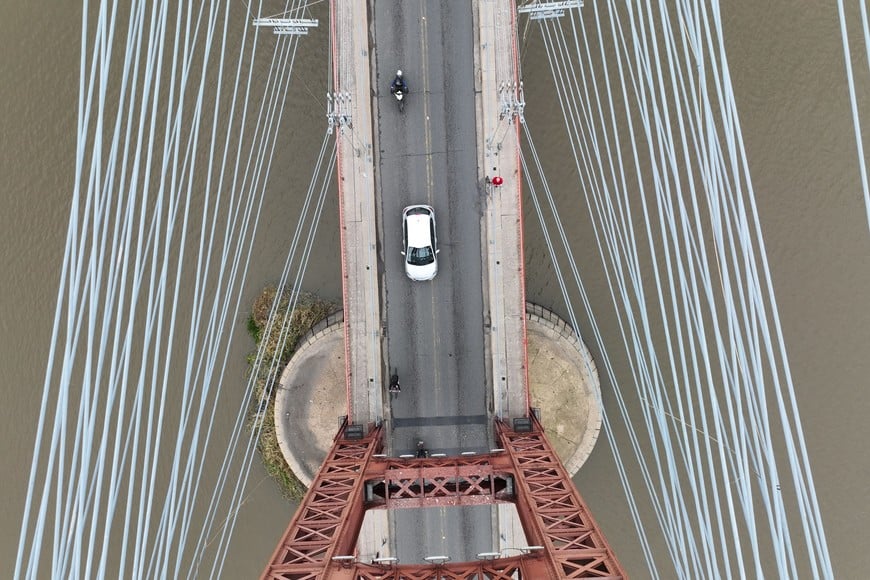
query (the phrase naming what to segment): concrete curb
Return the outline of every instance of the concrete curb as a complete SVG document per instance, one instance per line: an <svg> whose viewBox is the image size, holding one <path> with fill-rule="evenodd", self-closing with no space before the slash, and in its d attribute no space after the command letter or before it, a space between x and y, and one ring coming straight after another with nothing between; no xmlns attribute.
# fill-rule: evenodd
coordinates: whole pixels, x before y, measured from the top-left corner
<svg viewBox="0 0 870 580"><path fill-rule="evenodd" d="M276 435L281 452L293 473L307 488L311 484L331 445L339 426L338 417L347 414L344 354L344 318L341 310L319 323L303 338L281 376L277 386L274 410Z"/></svg>
<svg viewBox="0 0 870 580"><path fill-rule="evenodd" d="M599 435L602 422L600 383L596 365L586 345L570 325L553 312L541 306L528 302L526 306L530 388L533 407L541 410L541 419L548 437L561 458L566 469L572 477L576 474L591 454ZM572 401L571 407L565 407L562 401ZM546 342L537 344L538 336ZM551 377L558 372L555 382Z"/></svg>

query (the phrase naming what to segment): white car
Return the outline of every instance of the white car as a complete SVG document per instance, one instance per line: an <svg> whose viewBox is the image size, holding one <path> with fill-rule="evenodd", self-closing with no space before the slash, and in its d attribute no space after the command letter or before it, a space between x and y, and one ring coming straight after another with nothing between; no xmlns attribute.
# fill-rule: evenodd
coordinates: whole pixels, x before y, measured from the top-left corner
<svg viewBox="0 0 870 580"><path fill-rule="evenodd" d="M437 247L434 211L432 207L427 205L414 205L406 207L403 211L403 248L402 253L405 258L405 270L408 277L416 281L424 281L433 279L437 273L437 255L440 250Z"/></svg>

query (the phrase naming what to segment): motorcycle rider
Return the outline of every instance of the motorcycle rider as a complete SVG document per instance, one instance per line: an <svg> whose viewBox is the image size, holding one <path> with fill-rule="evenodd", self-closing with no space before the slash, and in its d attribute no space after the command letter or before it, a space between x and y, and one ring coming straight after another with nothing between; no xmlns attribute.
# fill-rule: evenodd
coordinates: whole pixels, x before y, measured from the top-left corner
<svg viewBox="0 0 870 580"><path fill-rule="evenodd" d="M393 95L398 93L405 94L408 92L408 87L404 80L402 70L397 70L396 75L394 79L391 84L390 91Z"/></svg>

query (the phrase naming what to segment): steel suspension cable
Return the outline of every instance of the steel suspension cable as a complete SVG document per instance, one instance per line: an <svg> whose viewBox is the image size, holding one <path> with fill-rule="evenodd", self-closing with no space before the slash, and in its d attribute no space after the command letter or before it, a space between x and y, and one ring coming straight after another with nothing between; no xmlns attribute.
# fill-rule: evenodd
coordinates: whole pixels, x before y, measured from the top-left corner
<svg viewBox="0 0 870 580"><path fill-rule="evenodd" d="M754 248L762 246L754 209L755 236L751 238L740 193L743 182L749 182L742 142L726 133L717 137L718 124L713 115L715 105L706 95L707 82L717 88L717 100L729 103L722 113L727 128L735 126L736 113L729 86L720 85L717 61L727 71L720 30L717 37L718 53L710 44L709 26L702 26L700 14L707 12L695 2L693 7L684 2L677 9L681 37L676 34L664 5L659 3L658 24L654 23L652 6L647 6L646 16L635 19L630 5L634 58L644 74L630 77L641 113L651 161L660 158L653 171L659 219L658 228L671 242L663 245L672 315L664 307L664 286L658 283L659 304L663 322L671 317L677 334L667 344L672 372L681 367L680 378L673 374L674 383L694 383L701 406L699 416L704 440L698 441L692 398L684 405L678 389L676 399L683 435L675 441L684 458L683 469L694 489L697 517L686 527L685 506L676 510L683 515L669 521L678 525L669 536L682 538L677 553L690 548L691 558L683 561L683 571L689 562L697 575L700 562L691 538L684 536L690 528L702 532L706 573L721 572L718 556L739 566L738 573L744 576L735 508L731 494L731 482L716 491L720 477L733 472L735 489L744 513L756 571L761 571L755 522L752 480L769 472L776 482L777 464L763 390L746 388L753 384L764 384L765 368L774 369L781 367L789 375L780 332L780 358L762 343L769 336L765 302L774 303L771 291L761 294L754 264ZM595 235L601 241L604 234L616 277L612 279L621 290L623 307L630 308L628 292L636 294L639 304L645 304L638 269L638 251L631 228L628 198L621 204L619 195L602 197L599 192L610 191L609 181L613 183L614 191L625 191L625 177L621 169L616 174L613 167L622 165L620 149L609 144L603 118L599 117L603 142L596 135L589 92L585 92L588 111L579 115L586 123L582 133L576 129L569 140L581 176L586 176L587 195L592 192L597 213L602 230ZM807 544L814 551L814 543L823 538L820 519L812 513L814 494L805 482L809 476L808 463L802 473L796 466L804 449L793 399L791 413L779 403L790 468L793 472ZM780 494L767 485L760 485L759 490L766 506L777 567L783 574L795 574L795 556ZM594 75L580 82L564 83L572 78L571 61L563 53L566 42L543 26L548 58L560 58L560 65L551 66L556 81L564 85L559 92L567 129L575 125L576 112L584 109L564 104L591 82L595 86ZM714 247L720 266L720 296L713 292L713 275L707 261L704 239L700 234L702 223L691 159L693 155L699 166L698 179L705 189L713 225L718 224ZM641 384L649 384L658 406L667 403L668 393L658 375L660 367L651 343L647 342L649 364L638 358ZM630 336L638 349L639 328L649 337L649 323L645 308L640 310L642 327L635 327L629 316ZM670 438L661 421L656 421L669 465L674 461ZM748 291L755 297L747 300L744 291L734 292L730 287L736 282L743 289L741 268L746 268ZM699 63L701 95L695 92L696 83L682 80L692 77L694 63ZM716 317L719 307L725 308L728 338L723 335ZM722 384L732 386L720 392L714 380L713 361L717 361ZM621 58L618 59L624 104L628 108L626 83ZM688 182L690 206L683 203L679 183L684 179ZM732 552L724 542L726 525L735 543ZM743 171L725 171L739 155ZM648 244L654 248L651 223L646 217ZM608 151L607 166L601 165L597 151ZM679 159L686 161L686 177L679 178ZM686 459L685 452L694 448L694 461L700 470ZM612 8L610 20L614 39L617 19ZM724 156L718 140L728 143L728 157ZM732 215L737 220L739 236L733 236ZM604 65L606 92L610 95L610 80ZM581 53L590 54L587 44L583 52L575 44L579 64ZM793 431L801 448L788 442ZM713 485L710 505L706 495L707 485ZM602 37L596 4L596 32ZM604 105L596 100L595 111L604 112ZM815 569L816 554L810 553L810 566ZM705 72L704 62L713 61L710 73ZM673 466L668 468L672 484L676 473ZM616 113L612 99L608 96L608 109ZM734 264L734 278L729 274L728 261ZM637 164L637 150L632 137L631 146ZM629 291L625 284L629 279L635 290ZM611 123L613 135L618 140L615 124ZM718 504L722 493L726 502L725 506ZM699 457L707 457L705 463L697 464ZM719 541L711 541L713 532L719 536ZM656 26L661 26L661 36L655 34ZM625 267L628 280L619 274ZM774 371L774 384L778 382L778 371ZM627 45L622 41L623 51L629 54ZM591 91L597 100L599 88ZM740 377L744 387L733 382ZM607 61L602 47L601 60ZM713 326L704 323L709 316ZM679 51L678 40L682 45L682 56ZM669 111L669 101L676 107ZM658 276L658 265L652 270ZM679 132L671 133L671 125ZM638 173L640 185L644 178ZM706 393L700 389L706 383ZM691 427L691 437L685 427Z"/></svg>

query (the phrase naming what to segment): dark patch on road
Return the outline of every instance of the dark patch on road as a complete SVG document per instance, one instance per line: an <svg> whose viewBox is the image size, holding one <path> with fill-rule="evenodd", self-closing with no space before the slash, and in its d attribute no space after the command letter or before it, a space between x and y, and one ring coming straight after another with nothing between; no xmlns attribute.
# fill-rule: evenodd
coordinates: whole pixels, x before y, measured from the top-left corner
<svg viewBox="0 0 870 580"><path fill-rule="evenodd" d="M458 425L475 425L488 424L489 420L486 415L455 416L418 417L406 418L399 418L393 417L393 428L406 427L428 427Z"/></svg>

